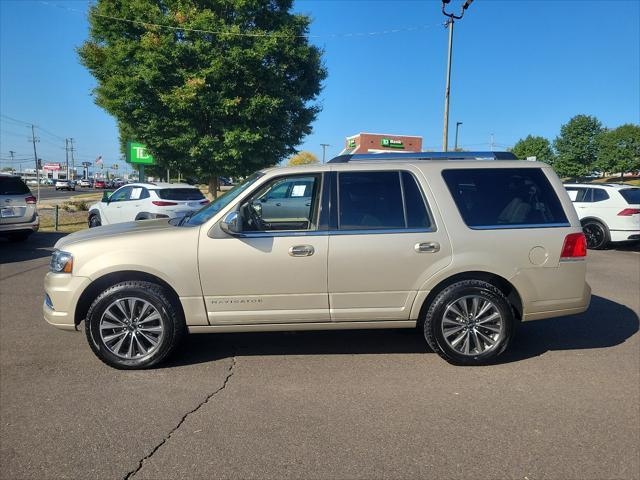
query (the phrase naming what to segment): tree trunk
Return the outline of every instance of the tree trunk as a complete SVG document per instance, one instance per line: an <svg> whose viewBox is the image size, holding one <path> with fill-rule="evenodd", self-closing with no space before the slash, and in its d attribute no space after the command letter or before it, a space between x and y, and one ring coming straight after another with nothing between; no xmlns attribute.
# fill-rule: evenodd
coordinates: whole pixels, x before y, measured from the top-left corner
<svg viewBox="0 0 640 480"><path fill-rule="evenodd" d="M212 199L216 199L218 195L218 188L219 184L217 175L215 175L210 177L209 182L209 195L210 193Z"/></svg>

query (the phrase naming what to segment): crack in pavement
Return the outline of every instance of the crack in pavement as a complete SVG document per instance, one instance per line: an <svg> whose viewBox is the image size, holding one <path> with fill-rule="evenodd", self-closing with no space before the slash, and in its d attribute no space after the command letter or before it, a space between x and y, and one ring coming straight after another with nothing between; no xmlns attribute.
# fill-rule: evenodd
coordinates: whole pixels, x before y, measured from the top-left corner
<svg viewBox="0 0 640 480"><path fill-rule="evenodd" d="M236 364L236 357L232 356L232 361L227 370L227 373L224 379L222 386L211 393L199 404L194 408L186 413L180 420L176 426L145 456L139 460L138 466L133 470L129 471L123 478L123 480L130 480L141 470L147 460L148 460L166 443L167 443L174 433L179 429L189 416L196 412L205 405L215 396L220 392L225 389L231 377L234 373L234 368Z"/></svg>

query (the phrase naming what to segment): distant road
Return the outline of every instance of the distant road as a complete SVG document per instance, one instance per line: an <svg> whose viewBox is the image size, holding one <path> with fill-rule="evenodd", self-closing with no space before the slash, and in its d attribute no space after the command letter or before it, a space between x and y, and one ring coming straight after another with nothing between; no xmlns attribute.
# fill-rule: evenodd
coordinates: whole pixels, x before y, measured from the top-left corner
<svg viewBox="0 0 640 480"><path fill-rule="evenodd" d="M101 193L101 190L97 190L90 188L82 188L76 187L76 191L72 191L60 190L56 191L54 187L48 186L45 187L41 186L40 189L40 199L43 200L59 199L63 200L73 196L82 194L87 193ZM34 195L37 195L37 186L31 184L29 187Z"/></svg>

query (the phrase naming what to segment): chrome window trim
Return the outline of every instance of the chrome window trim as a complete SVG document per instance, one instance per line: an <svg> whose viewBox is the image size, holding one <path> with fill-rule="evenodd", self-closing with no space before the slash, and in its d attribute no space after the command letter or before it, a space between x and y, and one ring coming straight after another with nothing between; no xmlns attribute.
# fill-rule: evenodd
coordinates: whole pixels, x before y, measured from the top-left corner
<svg viewBox="0 0 640 480"><path fill-rule="evenodd" d="M513 229L540 228L550 228L571 227L570 223L556 223L534 224L525 224L503 225L489 225L473 226L469 226L470 229L475 230L490 230Z"/></svg>
<svg viewBox="0 0 640 480"><path fill-rule="evenodd" d="M258 238L281 237L317 236L338 235L362 235L385 234L423 233L432 233L437 230L433 228L429 229L413 228L399 228L395 229L373 229L351 230L324 230L302 231L281 231L263 232L241 233L233 236L240 238Z"/></svg>

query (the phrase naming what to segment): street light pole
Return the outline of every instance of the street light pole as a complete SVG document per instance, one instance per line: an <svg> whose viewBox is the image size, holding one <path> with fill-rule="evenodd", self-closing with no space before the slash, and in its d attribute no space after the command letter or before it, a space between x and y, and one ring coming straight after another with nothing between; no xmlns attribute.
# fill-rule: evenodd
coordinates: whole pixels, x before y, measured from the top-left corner
<svg viewBox="0 0 640 480"><path fill-rule="evenodd" d="M455 139L455 144L454 151L458 151L458 136L459 126L463 124L463 122L456 122Z"/></svg>
<svg viewBox="0 0 640 480"><path fill-rule="evenodd" d="M324 143L319 145L323 146L322 147L323 151L322 160L322 164L324 164L326 159L326 147L329 147L330 145L331 144L326 144Z"/></svg>
<svg viewBox="0 0 640 480"><path fill-rule="evenodd" d="M448 151L448 135L449 113L450 85L452 59L453 39L453 29L455 20L461 20L465 12L473 1L474 0L466 0L462 7L461 13L458 15L446 12L445 7L452 0L442 0L442 13L449 18L445 24L449 31L448 59L447 66L444 115L443 140L443 151Z"/></svg>

